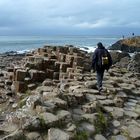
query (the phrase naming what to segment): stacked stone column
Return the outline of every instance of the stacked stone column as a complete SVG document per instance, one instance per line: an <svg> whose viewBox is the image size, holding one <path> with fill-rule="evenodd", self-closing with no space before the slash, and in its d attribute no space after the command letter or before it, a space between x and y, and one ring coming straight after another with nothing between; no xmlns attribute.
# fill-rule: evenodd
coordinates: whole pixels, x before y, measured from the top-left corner
<svg viewBox="0 0 140 140"><path fill-rule="evenodd" d="M90 65L90 63L86 61L89 57L88 57L86 52L82 51L79 49L72 46L44 46L44 48L40 48L34 51L32 55L27 56L24 60L23 68L15 69L13 73L14 75L13 83L17 92L25 92L30 87L32 87L28 85L35 83L39 83L46 79L59 80L68 78L69 79L73 79L75 74L80 73L82 73L85 68L84 67L84 63L86 62L86 65Z"/></svg>

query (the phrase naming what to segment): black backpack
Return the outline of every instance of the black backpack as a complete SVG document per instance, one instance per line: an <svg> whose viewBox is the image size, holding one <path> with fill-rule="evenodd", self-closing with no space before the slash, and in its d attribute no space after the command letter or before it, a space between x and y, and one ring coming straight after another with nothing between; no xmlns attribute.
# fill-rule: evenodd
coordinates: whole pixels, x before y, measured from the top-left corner
<svg viewBox="0 0 140 140"><path fill-rule="evenodd" d="M106 66L110 65L109 64L109 61L108 54L106 50L104 50L104 52L101 57L101 62L103 67Z"/></svg>

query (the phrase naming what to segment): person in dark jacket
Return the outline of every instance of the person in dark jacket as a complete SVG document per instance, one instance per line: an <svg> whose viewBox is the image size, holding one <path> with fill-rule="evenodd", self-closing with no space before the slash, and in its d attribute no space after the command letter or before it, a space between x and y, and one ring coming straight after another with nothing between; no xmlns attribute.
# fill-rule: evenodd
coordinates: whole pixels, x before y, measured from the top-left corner
<svg viewBox="0 0 140 140"><path fill-rule="evenodd" d="M92 63L92 67L97 73L97 82L99 93L102 89L102 84L104 73L105 69L106 70L108 71L112 64L112 59L110 54L106 48L105 50L105 48L100 41L97 45L97 49L95 49L93 56ZM105 65L103 65L103 59L102 59L105 54L106 54L106 56L108 60L107 59L107 64Z"/></svg>

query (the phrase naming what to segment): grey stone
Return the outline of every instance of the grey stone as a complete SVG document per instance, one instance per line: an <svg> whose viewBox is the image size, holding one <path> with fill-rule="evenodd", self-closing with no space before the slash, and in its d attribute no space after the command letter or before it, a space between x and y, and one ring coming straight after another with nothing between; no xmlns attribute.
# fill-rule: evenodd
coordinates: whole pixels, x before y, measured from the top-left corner
<svg viewBox="0 0 140 140"><path fill-rule="evenodd" d="M95 133L95 129L94 125L91 124L86 122L82 122L84 123L81 123L79 129L82 131L86 131L90 137L92 135Z"/></svg>
<svg viewBox="0 0 140 140"><path fill-rule="evenodd" d="M107 97L103 95L95 95L95 97L99 100L105 100Z"/></svg>
<svg viewBox="0 0 140 140"><path fill-rule="evenodd" d="M68 123L66 127L68 128L64 129L68 132L73 132L73 134L76 130L76 125L71 123Z"/></svg>
<svg viewBox="0 0 140 140"><path fill-rule="evenodd" d="M115 127L119 127L120 126L120 122L116 120L113 121L113 126Z"/></svg>
<svg viewBox="0 0 140 140"><path fill-rule="evenodd" d="M96 101L96 96L92 94L86 94L86 99L91 102L94 101Z"/></svg>
<svg viewBox="0 0 140 140"><path fill-rule="evenodd" d="M113 110L112 114L114 118L118 119L123 117L124 115L124 110L121 108L114 107Z"/></svg>
<svg viewBox="0 0 140 140"><path fill-rule="evenodd" d="M72 111L73 114L83 115L84 114L83 110L80 109L82 108L74 108Z"/></svg>
<svg viewBox="0 0 140 140"><path fill-rule="evenodd" d="M96 112L97 102L96 101L92 103L88 103L82 106L83 111L86 113L92 113Z"/></svg>
<svg viewBox="0 0 140 140"><path fill-rule="evenodd" d="M51 113L50 113L44 112L46 113L41 113L40 115L40 119L42 119L45 124L43 125L46 125L48 127L54 127L58 125L59 125L59 121L58 117Z"/></svg>
<svg viewBox="0 0 140 140"><path fill-rule="evenodd" d="M57 112L57 115L58 119L62 121L63 124L63 122L67 123L71 121L72 120L71 115L71 113L65 110L61 110Z"/></svg>
<svg viewBox="0 0 140 140"><path fill-rule="evenodd" d="M128 138L122 135L118 135L116 136L112 136L111 140L128 140Z"/></svg>
<svg viewBox="0 0 140 140"><path fill-rule="evenodd" d="M140 138L140 127L139 127L136 125L129 125L125 131L129 136L131 139L135 140L139 140Z"/></svg>
<svg viewBox="0 0 140 140"><path fill-rule="evenodd" d="M90 89L94 89L95 88L96 90L97 86L96 88L97 82L98 81L86 81L85 83L85 87Z"/></svg>
<svg viewBox="0 0 140 140"><path fill-rule="evenodd" d="M109 112L113 112L114 109L112 107L106 106L102 106L102 107L105 111L109 113Z"/></svg>
<svg viewBox="0 0 140 140"><path fill-rule="evenodd" d="M139 116L140 115L136 113L131 111L124 111L124 113L125 115L131 117L129 118L133 118L137 119Z"/></svg>
<svg viewBox="0 0 140 140"><path fill-rule="evenodd" d="M95 123L94 122L97 118L97 114L95 113L91 113L93 114L83 114L82 116L82 120L86 120L91 123Z"/></svg>
<svg viewBox="0 0 140 140"><path fill-rule="evenodd" d="M52 128L48 130L48 140L70 140L70 136L65 132L59 129L55 128Z"/></svg>
<svg viewBox="0 0 140 140"><path fill-rule="evenodd" d="M53 98L48 101L50 102L57 106L57 108L67 109L68 105L67 107L67 102L59 98Z"/></svg>
<svg viewBox="0 0 140 140"><path fill-rule="evenodd" d="M25 139L27 138L21 130L17 130L12 133L2 138L1 140L18 140L22 138Z"/></svg>
<svg viewBox="0 0 140 140"><path fill-rule="evenodd" d="M36 109L34 108L38 105L41 105L41 97L38 95L32 95L28 97L26 101L26 106L31 109Z"/></svg>
<svg viewBox="0 0 140 140"><path fill-rule="evenodd" d="M99 134L98 134L97 135L96 134L94 138L96 139L94 140L107 140L103 135Z"/></svg>
<svg viewBox="0 0 140 140"><path fill-rule="evenodd" d="M105 100L99 100L99 102L101 105L112 106L114 105L114 101L112 100L107 99Z"/></svg>
<svg viewBox="0 0 140 140"><path fill-rule="evenodd" d="M31 132L26 135L29 140L44 140L40 137L42 136L37 132Z"/></svg>

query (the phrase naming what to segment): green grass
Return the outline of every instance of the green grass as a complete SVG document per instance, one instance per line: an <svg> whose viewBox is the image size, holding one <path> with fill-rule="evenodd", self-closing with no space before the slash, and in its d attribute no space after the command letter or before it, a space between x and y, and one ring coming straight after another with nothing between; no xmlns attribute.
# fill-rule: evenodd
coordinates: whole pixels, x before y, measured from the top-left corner
<svg viewBox="0 0 140 140"><path fill-rule="evenodd" d="M75 136L74 139L75 140L88 140L88 136L87 132L83 131L78 131Z"/></svg>

